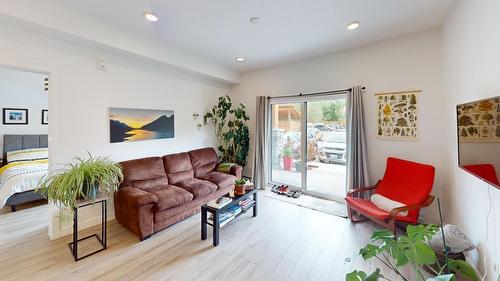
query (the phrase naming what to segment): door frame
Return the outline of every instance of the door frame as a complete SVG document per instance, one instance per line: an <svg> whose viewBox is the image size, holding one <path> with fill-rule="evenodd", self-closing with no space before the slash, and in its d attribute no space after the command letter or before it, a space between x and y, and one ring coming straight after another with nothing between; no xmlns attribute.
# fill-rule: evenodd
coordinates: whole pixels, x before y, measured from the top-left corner
<svg viewBox="0 0 500 281"><path fill-rule="evenodd" d="M307 103L316 101L335 100L340 99L342 95L347 100L349 91L345 92L340 92L322 93L318 95L304 95L280 97L270 97L268 105L268 112L270 113L268 117L268 124L270 124L268 131L269 138L268 142L272 144L272 127L273 115L272 106L276 104L301 103L301 157L300 161L307 164ZM331 200L341 203L344 203L344 198L336 195L312 191L307 189L307 165L302 165L301 176L301 186L288 185L294 189L297 189L301 191L305 194L320 198ZM268 158L267 168L269 171L267 181L269 185L278 185L283 183L276 182L272 180L272 145L268 145L267 153L269 157ZM347 185L347 176L346 178L346 187ZM346 174L347 172L347 166L346 168Z"/></svg>

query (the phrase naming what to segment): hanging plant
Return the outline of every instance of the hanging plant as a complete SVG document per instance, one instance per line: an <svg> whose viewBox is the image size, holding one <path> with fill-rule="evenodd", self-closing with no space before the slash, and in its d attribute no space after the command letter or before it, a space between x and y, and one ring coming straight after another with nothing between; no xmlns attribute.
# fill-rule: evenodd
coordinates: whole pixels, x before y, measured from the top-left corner
<svg viewBox="0 0 500 281"><path fill-rule="evenodd" d="M244 105L240 103L238 106L233 106L230 96L225 96L219 97L218 104L214 105L203 117L205 126L210 122L211 122L214 128L215 135L219 144L218 149L221 154L219 159L223 162L235 163L243 167L245 167L247 163L247 159L249 148L249 131L246 123L249 119L246 113L246 109Z"/></svg>

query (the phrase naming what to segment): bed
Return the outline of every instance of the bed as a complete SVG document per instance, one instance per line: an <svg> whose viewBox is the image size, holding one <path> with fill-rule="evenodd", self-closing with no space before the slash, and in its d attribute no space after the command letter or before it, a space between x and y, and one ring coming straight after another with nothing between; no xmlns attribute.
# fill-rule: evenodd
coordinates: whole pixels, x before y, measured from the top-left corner
<svg viewBox="0 0 500 281"><path fill-rule="evenodd" d="M48 148L48 135L4 135L3 140L3 153L4 165L0 170L0 209L5 205L10 206L12 212L16 212L16 205L23 203L39 200L43 198L42 195L34 191L40 180L48 171L48 159L39 158L28 160L16 161L16 163L7 163L7 153L13 154L16 151L24 150L31 151L43 151L43 148Z"/></svg>

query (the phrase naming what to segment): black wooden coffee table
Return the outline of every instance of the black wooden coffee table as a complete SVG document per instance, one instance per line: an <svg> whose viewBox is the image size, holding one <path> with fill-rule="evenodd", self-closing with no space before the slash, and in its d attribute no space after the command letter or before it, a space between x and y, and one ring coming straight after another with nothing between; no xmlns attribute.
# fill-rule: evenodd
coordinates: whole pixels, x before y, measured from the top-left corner
<svg viewBox="0 0 500 281"><path fill-rule="evenodd" d="M239 205L240 202L252 196L255 202L248 206L248 208L235 216L233 220L239 216L246 213L248 210L253 209L253 217L257 217L257 202L258 204L257 195L257 190L255 189L248 192L244 195L234 197L232 202L219 209L209 206L205 204L201 206L201 239L206 241L207 237L207 225L211 225L213 230L213 246L218 246L219 244L220 220L220 214L228 210L229 206ZM213 223L208 222L208 213L211 213L213 216Z"/></svg>

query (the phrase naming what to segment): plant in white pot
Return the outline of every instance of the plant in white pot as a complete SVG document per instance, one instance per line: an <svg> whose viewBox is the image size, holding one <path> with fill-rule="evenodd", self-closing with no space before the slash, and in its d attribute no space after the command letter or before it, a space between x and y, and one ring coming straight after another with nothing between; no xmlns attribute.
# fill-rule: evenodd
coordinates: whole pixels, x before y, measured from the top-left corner
<svg viewBox="0 0 500 281"><path fill-rule="evenodd" d="M61 207L65 206L72 210L78 206L78 200L85 199L95 200L98 192L107 196L115 192L123 178L122 170L120 165L112 161L107 157L93 157L89 154L88 160L76 157L74 163L70 163L63 169L54 171L43 179L37 188L47 199L54 202L57 206Z"/></svg>

